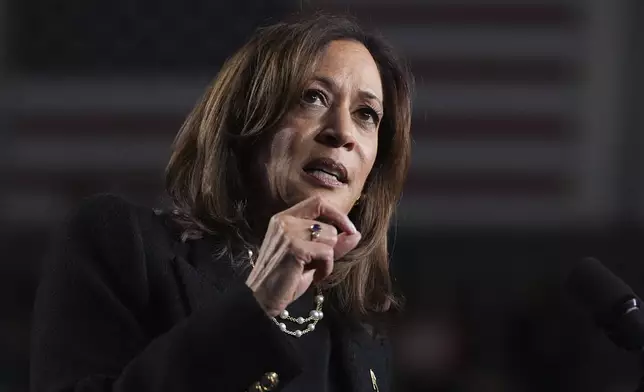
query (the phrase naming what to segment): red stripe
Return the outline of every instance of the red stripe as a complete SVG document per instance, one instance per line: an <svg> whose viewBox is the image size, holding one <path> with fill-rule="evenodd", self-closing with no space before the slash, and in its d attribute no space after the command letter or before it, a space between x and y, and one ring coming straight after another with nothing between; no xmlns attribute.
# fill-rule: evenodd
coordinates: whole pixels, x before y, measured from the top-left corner
<svg viewBox="0 0 644 392"><path fill-rule="evenodd" d="M429 112L424 114L416 113L412 121L412 134L414 138L427 138L443 140L488 140L492 139L564 141L571 138L573 127L569 120L562 117L523 115L475 115L467 114L457 115L435 114ZM15 129L22 135L51 136L53 132L58 136L93 135L100 136L100 134L131 136L138 134L164 136L176 134L184 120L182 116L157 114L137 115L71 115L20 117L13 119Z"/></svg>
<svg viewBox="0 0 644 392"><path fill-rule="evenodd" d="M500 5L460 5L438 4L380 4L369 2L359 4L344 5L338 4L326 6L326 11L353 15L361 19L364 24L380 27L397 24L405 26L414 25L434 26L441 25L468 25L487 24L497 26L527 27L536 26L556 26L575 23L579 21L578 14L572 6L552 4Z"/></svg>
<svg viewBox="0 0 644 392"><path fill-rule="evenodd" d="M450 115L428 113L424 115L416 115L412 120L412 136L418 140L424 139L457 141L466 140L479 140L542 141L559 141L564 142L572 139L574 128L570 121L562 116L506 115Z"/></svg>
<svg viewBox="0 0 644 392"><path fill-rule="evenodd" d="M453 196L465 195L469 196L482 195L560 196L568 192L570 187L569 180L558 174L532 174L494 173L456 172L452 173L412 170L405 187L406 194L444 195Z"/></svg>
<svg viewBox="0 0 644 392"><path fill-rule="evenodd" d="M431 83L458 82L476 83L474 82L513 84L523 84L564 83L574 81L576 77L574 64L553 57L549 58L516 59L506 58L419 58L411 61L411 69L417 81L429 84L426 88L431 88Z"/></svg>
<svg viewBox="0 0 644 392"><path fill-rule="evenodd" d="M50 135L55 131L57 136L62 135L89 134L94 135L102 133L107 133L111 135L130 135L138 133L160 135L176 134L184 120L184 115L156 113L145 113L143 114L95 114L85 115L81 114L75 115L41 115L19 116L12 119L14 127L22 134L39 135Z"/></svg>
<svg viewBox="0 0 644 392"><path fill-rule="evenodd" d="M119 170L112 171L79 167L72 172L53 172L44 167L35 171L20 170L9 173L0 172L5 178L1 184L9 189L18 189L22 192L32 190L39 193L48 192L58 193L58 192L78 194L86 194L98 192L122 191L146 194L156 194L164 190L164 168L162 164L154 173L147 170L140 170L134 167L127 171Z"/></svg>

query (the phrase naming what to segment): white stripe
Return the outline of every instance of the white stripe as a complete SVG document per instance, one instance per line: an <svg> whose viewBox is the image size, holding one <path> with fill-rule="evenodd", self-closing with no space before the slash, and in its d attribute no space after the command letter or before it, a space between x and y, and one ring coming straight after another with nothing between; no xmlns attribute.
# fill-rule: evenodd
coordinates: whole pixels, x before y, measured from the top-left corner
<svg viewBox="0 0 644 392"><path fill-rule="evenodd" d="M406 195L398 209L396 224L401 227L424 228L437 228L496 227L521 226L533 228L540 227L557 227L561 225L588 223L583 217L579 215L568 198L564 197L516 197L497 195L486 197L452 197L427 196L419 195Z"/></svg>
<svg viewBox="0 0 644 392"><path fill-rule="evenodd" d="M563 172L572 165L571 148L561 143L551 142L507 142L499 141L477 142L472 141L456 142L450 142L426 140L422 143L416 143L413 148L412 159L412 171L420 172L428 168L433 171L448 170L470 170L475 171L479 170L530 174Z"/></svg>
<svg viewBox="0 0 644 392"><path fill-rule="evenodd" d="M417 5L420 7L425 7L437 5L442 5L459 6L466 9L469 6L474 6L479 5L490 6L490 0L397 0L396 3L392 3L392 0L321 0L314 2L320 5L330 6L328 5L342 5L350 7L352 5L366 5L373 6L373 5L394 7L402 5ZM586 0L495 0L493 3L494 6L501 5L515 6L520 5L557 5L562 7L577 4Z"/></svg>
<svg viewBox="0 0 644 392"><path fill-rule="evenodd" d="M84 112L84 114L95 114L157 112L187 113L196 103L205 90L209 82L208 78L174 78L170 76L159 78L134 77L113 79L93 78L71 78L63 80L31 77L24 80L18 79L6 86L2 94L8 110L21 114L29 114L33 113L44 114L50 113L59 114Z"/></svg>
<svg viewBox="0 0 644 392"><path fill-rule="evenodd" d="M418 87L414 103L415 112L431 111L432 113L451 114L457 114L465 112L473 114L521 114L532 115L536 114L565 115L576 109L577 89L573 86L568 87L558 86L514 86L480 85L433 84Z"/></svg>
<svg viewBox="0 0 644 392"><path fill-rule="evenodd" d="M578 33L572 28L509 28L455 27L451 28L424 26L399 26L380 29L383 35L394 47L398 51L407 57L468 56L481 56L486 58L501 57L552 57L573 59L580 54L581 46L581 39Z"/></svg>
<svg viewBox="0 0 644 392"><path fill-rule="evenodd" d="M52 138L48 141L46 138L32 139L23 138L14 142L9 150L5 152L4 163L14 170L32 170L38 172L46 171L47 173L58 172L68 174L93 171L126 172L134 170L138 172L145 171L157 172L161 174L169 158L172 138L142 139L135 139L125 137L104 139L91 139L89 135L86 139L77 137L66 139Z"/></svg>
<svg viewBox="0 0 644 392"><path fill-rule="evenodd" d="M94 114L160 112L187 114L206 88L208 83L207 79L161 80L129 79L107 80L78 78L64 81L45 79L37 79L9 84L3 94L6 104L6 109L19 114L72 114L81 111L85 114ZM465 111L484 113L500 111L507 112L534 113L561 113L573 109L576 91L573 87L555 86L500 86L493 84L472 86L467 84L440 83L426 84L419 83L414 104L417 110L431 109L432 111L450 113Z"/></svg>

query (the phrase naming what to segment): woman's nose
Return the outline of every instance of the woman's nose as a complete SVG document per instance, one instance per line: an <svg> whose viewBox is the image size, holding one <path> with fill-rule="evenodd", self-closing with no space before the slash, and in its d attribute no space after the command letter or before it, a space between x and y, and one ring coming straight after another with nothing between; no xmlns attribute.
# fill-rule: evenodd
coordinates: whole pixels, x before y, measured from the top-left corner
<svg viewBox="0 0 644 392"><path fill-rule="evenodd" d="M355 146L355 139L354 135L355 129L355 125L352 120L350 111L345 109L339 108L328 113L324 126L322 131L318 133L316 140L319 142L334 148L345 148L351 151Z"/></svg>

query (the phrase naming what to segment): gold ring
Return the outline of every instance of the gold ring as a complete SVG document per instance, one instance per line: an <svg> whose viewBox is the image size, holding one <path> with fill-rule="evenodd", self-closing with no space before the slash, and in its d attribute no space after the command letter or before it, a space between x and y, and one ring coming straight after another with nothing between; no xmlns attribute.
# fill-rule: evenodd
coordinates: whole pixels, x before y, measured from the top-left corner
<svg viewBox="0 0 644 392"><path fill-rule="evenodd" d="M310 240L313 241L314 241L319 238L322 228L320 224L315 223L309 228L310 232Z"/></svg>

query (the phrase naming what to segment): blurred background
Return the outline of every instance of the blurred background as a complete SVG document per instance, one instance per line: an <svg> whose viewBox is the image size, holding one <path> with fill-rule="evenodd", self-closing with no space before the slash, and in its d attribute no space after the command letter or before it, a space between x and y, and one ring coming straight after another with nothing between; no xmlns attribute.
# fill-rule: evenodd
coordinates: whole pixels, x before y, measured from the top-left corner
<svg viewBox="0 0 644 392"><path fill-rule="evenodd" d="M113 192L150 206L158 204L163 190L163 173L173 138L185 116L222 63L258 25L277 20L304 7L350 13L385 36L409 62L416 79L413 166L392 235L393 265L398 285L407 296L408 310L394 334L398 391L633 391L641 371L636 356L616 349L561 291L561 280L572 263L587 255L597 256L644 296L644 136L643 132L644 2L637 0L548 0L532 1L370 0L296 1L290 0L182 1L123 0L0 0L0 307L0 391L27 391L31 307L41 261L49 236L78 200L97 192Z"/></svg>

